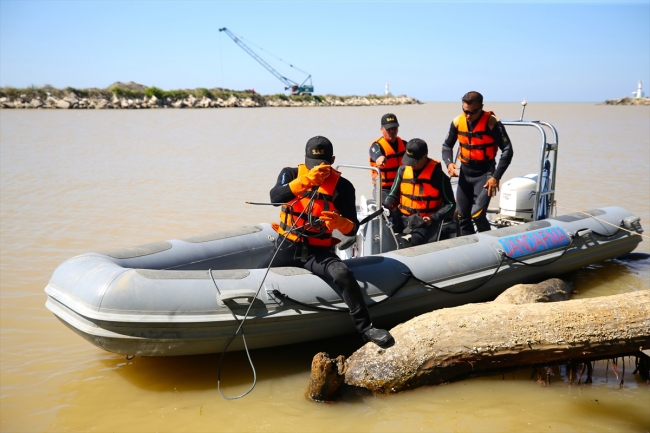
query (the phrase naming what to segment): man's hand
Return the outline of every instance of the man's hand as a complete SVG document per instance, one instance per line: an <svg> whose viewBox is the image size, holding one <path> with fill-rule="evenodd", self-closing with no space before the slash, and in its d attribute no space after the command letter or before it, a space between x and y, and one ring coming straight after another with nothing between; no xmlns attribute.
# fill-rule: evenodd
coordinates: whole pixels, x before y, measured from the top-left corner
<svg viewBox="0 0 650 433"><path fill-rule="evenodd" d="M289 182L289 186L292 192L296 195L298 195L307 190L315 186L320 186L329 175L332 167L321 162L321 165L314 167L305 175L293 180L294 181Z"/></svg>
<svg viewBox="0 0 650 433"><path fill-rule="evenodd" d="M338 229L342 234L347 235L352 231L354 227L354 223L350 220L334 212L328 211L323 211L320 216L320 220L322 220L329 230L333 230Z"/></svg>
<svg viewBox="0 0 650 433"><path fill-rule="evenodd" d="M311 186L317 186L321 185L326 178L330 175L331 167L330 165L326 165L322 162L321 164L311 169L306 176L309 180Z"/></svg>
<svg viewBox="0 0 650 433"><path fill-rule="evenodd" d="M423 219L427 226L430 226L432 223L432 221L430 217L428 216L424 216Z"/></svg>
<svg viewBox="0 0 650 433"><path fill-rule="evenodd" d="M386 157L382 155L383 156L378 157L375 162L377 166L377 167L382 168L385 166L386 158Z"/></svg>
<svg viewBox="0 0 650 433"><path fill-rule="evenodd" d="M390 195L386 197L386 198L383 206L391 211L395 209L400 201L394 196Z"/></svg>
<svg viewBox="0 0 650 433"><path fill-rule="evenodd" d="M488 194L490 197L496 196L496 194L499 189L499 180L492 177L490 177L483 187L488 189L487 190Z"/></svg>
<svg viewBox="0 0 650 433"><path fill-rule="evenodd" d="M450 177L458 177L457 170L458 172L458 168L455 163L451 163L447 165L447 170Z"/></svg>

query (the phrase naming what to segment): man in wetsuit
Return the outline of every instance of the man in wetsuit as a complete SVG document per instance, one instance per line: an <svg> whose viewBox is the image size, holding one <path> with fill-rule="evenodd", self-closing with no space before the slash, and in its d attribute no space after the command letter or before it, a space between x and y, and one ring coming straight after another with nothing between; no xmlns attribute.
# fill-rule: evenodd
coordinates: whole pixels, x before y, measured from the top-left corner
<svg viewBox="0 0 650 433"><path fill-rule="evenodd" d="M380 182L381 190L381 202L385 201L394 183L397 172L402 163L402 159L404 155L406 141L398 136L398 132L399 124L396 115L392 113L388 113L382 116L380 130L383 135L372 143L369 150L369 165L381 169L381 178ZM391 219L398 229L401 226L399 221L400 215L399 211L392 210L391 213ZM372 170L373 194L373 199L376 199L377 177L376 172Z"/></svg>
<svg viewBox="0 0 650 433"><path fill-rule="evenodd" d="M324 279L331 279L336 283L337 291L349 308L351 317L355 327L365 340L373 342L382 347L389 347L394 341L389 332L372 326L371 318L359 285L352 272L332 250L338 240L332 237L333 230L337 229L344 235L355 235L359 227L356 211L354 186L330 165L335 161L332 144L326 137L316 136L307 141L305 152L305 164L301 164L297 167L286 167L281 170L275 186L270 191L271 203L285 203L281 208L279 224L274 223L273 227L283 239L278 240L279 251L272 250L268 257L260 264L259 268L290 266L301 267Z"/></svg>
<svg viewBox="0 0 650 433"><path fill-rule="evenodd" d="M454 196L449 177L443 171L440 163L428 157L428 144L423 140L416 138L409 141L406 145L406 153L403 158L402 165L399 169L393 187L385 201L384 206L390 209L398 208L401 215L403 225L411 235L411 246L421 245L428 242L438 234L440 226L446 218L452 216L455 208Z"/></svg>
<svg viewBox="0 0 650 433"><path fill-rule="evenodd" d="M513 149L505 128L492 112L483 110L483 98L480 93L472 91L465 94L462 99L463 113L452 121L449 132L442 146L442 159L446 164L449 175L460 177L456 194L457 208L461 236L475 233L474 224L480 232L490 230L490 226L486 215L490 200L499 191L499 181L508 167L513 156ZM453 147L458 139L460 147L459 156L462 164L458 167L453 159ZM501 156L497 167L495 161L496 153L500 148Z"/></svg>

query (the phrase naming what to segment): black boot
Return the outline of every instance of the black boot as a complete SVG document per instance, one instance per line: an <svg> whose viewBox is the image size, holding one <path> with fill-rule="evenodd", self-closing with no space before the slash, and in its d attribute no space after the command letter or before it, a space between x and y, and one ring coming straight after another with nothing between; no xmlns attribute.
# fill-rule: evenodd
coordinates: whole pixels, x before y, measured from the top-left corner
<svg viewBox="0 0 650 433"><path fill-rule="evenodd" d="M475 234L475 231L472 219L470 218L460 218L459 221L460 236L464 236L468 235Z"/></svg>
<svg viewBox="0 0 650 433"><path fill-rule="evenodd" d="M371 327L362 334L364 341L368 342L372 342L376 344L382 348L386 348L390 347L394 344L394 340L392 336L388 331L376 328Z"/></svg>

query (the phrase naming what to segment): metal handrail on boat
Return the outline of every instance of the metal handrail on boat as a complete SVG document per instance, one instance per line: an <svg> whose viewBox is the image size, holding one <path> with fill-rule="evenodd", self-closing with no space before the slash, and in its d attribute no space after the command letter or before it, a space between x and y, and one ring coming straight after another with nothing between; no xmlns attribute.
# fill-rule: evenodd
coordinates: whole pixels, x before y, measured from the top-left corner
<svg viewBox="0 0 650 433"><path fill-rule="evenodd" d="M552 124L542 121L504 120L500 123L510 126L528 126L537 128L541 135L541 144L540 163L537 181L533 211L533 222L539 219L538 214L539 204L543 196L548 196L547 207L547 215L551 215L551 212L555 204L554 193L555 195L555 185L558 147L558 134L556 129ZM553 160L548 174L549 178L548 190L542 191L545 160L549 158L551 152L553 152ZM553 136L554 142L550 143L547 142L547 134L544 127L549 128Z"/></svg>
<svg viewBox="0 0 650 433"><path fill-rule="evenodd" d="M377 174L376 178L381 186L381 171L380 169L376 167L359 165L349 164L341 163L343 164L338 164L335 168L337 171L341 167L375 171ZM386 217L383 213L378 217L380 218L379 231L379 251L382 252L383 250L383 232L381 223L382 219L386 219ZM375 187L376 202L379 209L382 205L381 194L382 194L381 187Z"/></svg>

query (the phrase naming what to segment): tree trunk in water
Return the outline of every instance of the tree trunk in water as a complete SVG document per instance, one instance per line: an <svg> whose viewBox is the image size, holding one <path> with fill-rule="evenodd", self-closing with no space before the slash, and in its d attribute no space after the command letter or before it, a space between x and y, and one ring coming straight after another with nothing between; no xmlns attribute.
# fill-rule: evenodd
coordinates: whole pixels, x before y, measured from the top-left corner
<svg viewBox="0 0 650 433"><path fill-rule="evenodd" d="M365 345L345 361L344 384L368 389L377 394L393 393L425 385L434 385L506 369L584 359L595 359L631 354L650 347L650 291L635 292L618 295L553 303L535 303L515 304L511 302L528 302L561 300L547 288L553 280L537 285L527 285L542 287L537 296L530 297L527 290L517 289L524 296L517 301L514 286L493 302L474 304L439 310L419 316L392 329L395 345L384 350L371 343ZM321 393L320 399L328 399L325 393Z"/></svg>

